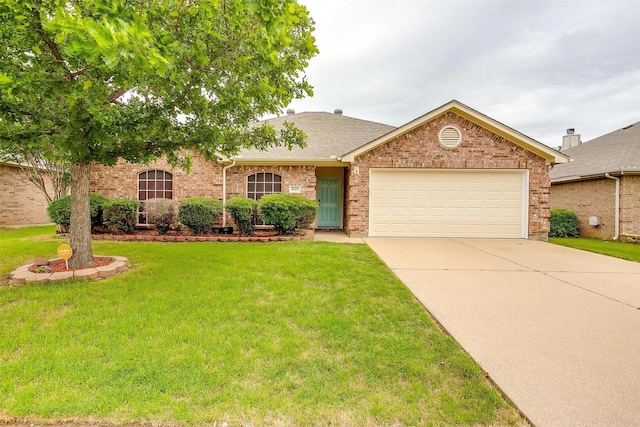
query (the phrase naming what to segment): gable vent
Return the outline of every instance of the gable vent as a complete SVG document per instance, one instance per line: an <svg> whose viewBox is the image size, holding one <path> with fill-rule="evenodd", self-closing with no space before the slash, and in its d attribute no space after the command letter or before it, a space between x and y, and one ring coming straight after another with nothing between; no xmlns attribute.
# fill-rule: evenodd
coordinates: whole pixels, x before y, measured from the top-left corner
<svg viewBox="0 0 640 427"><path fill-rule="evenodd" d="M439 140L440 144L447 148L454 148L458 146L461 142L461 134L459 130L455 127L451 126L445 126L439 133Z"/></svg>

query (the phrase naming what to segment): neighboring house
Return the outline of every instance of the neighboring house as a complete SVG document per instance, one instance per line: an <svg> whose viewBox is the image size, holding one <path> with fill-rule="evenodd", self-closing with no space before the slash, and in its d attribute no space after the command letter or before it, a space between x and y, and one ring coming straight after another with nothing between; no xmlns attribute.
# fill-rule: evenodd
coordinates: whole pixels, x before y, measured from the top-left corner
<svg viewBox="0 0 640 427"><path fill-rule="evenodd" d="M621 238L631 240L640 240L640 121L624 128L599 137L581 144L579 135L565 135L562 153L574 159L569 163L555 166L550 173L552 181L551 198L551 209L566 209L574 211L578 215L581 236L609 239Z"/></svg>
<svg viewBox="0 0 640 427"><path fill-rule="evenodd" d="M7 161L0 161L0 227L14 227L27 226L51 223L46 211L48 204L46 198L37 186L30 182L27 176L21 169L19 165L15 163ZM50 187L50 181L46 184Z"/></svg>
<svg viewBox="0 0 640 427"><path fill-rule="evenodd" d="M234 196L247 196L257 199L268 193L295 193L320 202L316 228L341 229L353 236L462 237L517 238L546 239L549 231L550 165L568 161L566 156L456 101L452 101L398 128L344 116L340 110L330 113L296 113L289 111L287 116L268 120L277 129L286 121L292 122L308 135L307 148L275 148L267 151L247 150L233 158L218 162L209 162L195 155L192 173L172 169L164 160L145 166L120 162L114 167L95 165L92 169L91 190L109 197L136 198L141 201L156 197L179 199L191 196L208 196L226 200ZM141 224L146 221L143 206L138 219Z"/></svg>

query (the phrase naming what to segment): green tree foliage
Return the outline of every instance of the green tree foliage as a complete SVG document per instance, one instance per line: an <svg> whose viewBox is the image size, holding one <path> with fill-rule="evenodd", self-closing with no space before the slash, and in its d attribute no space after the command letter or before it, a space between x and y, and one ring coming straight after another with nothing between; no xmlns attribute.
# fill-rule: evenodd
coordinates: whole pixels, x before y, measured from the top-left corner
<svg viewBox="0 0 640 427"><path fill-rule="evenodd" d="M559 209L550 211L550 230L549 237L579 237L579 223L578 218L575 212L568 210Z"/></svg>
<svg viewBox="0 0 640 427"><path fill-rule="evenodd" d="M75 252L69 264L76 268L92 263L88 194L90 165L94 162L112 166L120 159L135 162L147 162L164 155L173 163L188 166L190 160L181 156L185 149L201 150L208 158L236 153L240 148L303 145L304 134L290 125L280 135L270 126L250 126L265 114L276 113L293 100L312 93L302 71L317 52L312 34L313 23L306 9L294 0L148 0L137 2L121 0L5 0L0 3L0 142L4 147L31 146L44 150L51 145L71 163L71 244Z"/></svg>
<svg viewBox="0 0 640 427"><path fill-rule="evenodd" d="M279 234L294 234L301 229L306 228L313 222L316 216L318 208L317 202L297 195L283 194L268 194L261 197L258 203L258 210L263 220L267 224L274 225Z"/></svg>

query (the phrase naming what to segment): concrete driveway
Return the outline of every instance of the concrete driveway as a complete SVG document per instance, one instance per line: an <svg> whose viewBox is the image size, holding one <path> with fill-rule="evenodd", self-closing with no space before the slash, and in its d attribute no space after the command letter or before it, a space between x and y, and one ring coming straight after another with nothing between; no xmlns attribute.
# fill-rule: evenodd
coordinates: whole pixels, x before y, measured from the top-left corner
<svg viewBox="0 0 640 427"><path fill-rule="evenodd" d="M368 238L364 241L375 251L444 327L483 368L503 391L536 426L640 426L640 264L541 242L520 240L412 239Z"/></svg>

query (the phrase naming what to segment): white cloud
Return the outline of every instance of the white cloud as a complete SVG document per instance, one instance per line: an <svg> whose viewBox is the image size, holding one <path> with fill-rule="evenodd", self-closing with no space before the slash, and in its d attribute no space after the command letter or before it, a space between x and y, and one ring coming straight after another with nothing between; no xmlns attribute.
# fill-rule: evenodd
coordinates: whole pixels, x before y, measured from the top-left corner
<svg viewBox="0 0 640 427"><path fill-rule="evenodd" d="M307 71L308 79L315 88L314 98L296 101L290 106L298 111L331 111L341 107L346 115L396 125L401 125L451 100L456 99L548 145L557 146L566 128L573 127L587 140L640 120L640 2L636 0L589 1L565 0L542 1L538 0L429 1L300 0L309 10L316 23L316 35L320 53L311 63Z"/></svg>

